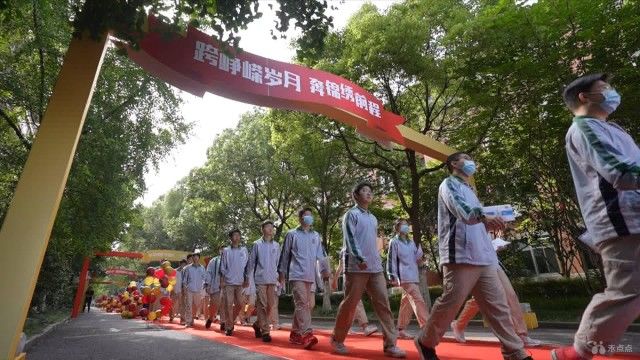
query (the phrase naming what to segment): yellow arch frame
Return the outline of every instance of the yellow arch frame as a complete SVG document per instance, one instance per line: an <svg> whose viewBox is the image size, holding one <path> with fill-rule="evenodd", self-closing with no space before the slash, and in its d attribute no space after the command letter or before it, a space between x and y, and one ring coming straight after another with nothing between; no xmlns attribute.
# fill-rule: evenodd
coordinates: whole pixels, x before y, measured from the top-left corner
<svg viewBox="0 0 640 360"><path fill-rule="evenodd" d="M96 41L86 38L74 38L70 44L41 125L34 142L0 231L0 262L5 270L0 272L0 284L10 292L2 295L3 305L0 310L0 358L14 359L16 350L28 311L51 231L58 209L81 131L100 70L108 42L106 33L100 40ZM406 146L418 152L442 161L455 150L406 126L398 126ZM19 353L18 358L25 356Z"/></svg>

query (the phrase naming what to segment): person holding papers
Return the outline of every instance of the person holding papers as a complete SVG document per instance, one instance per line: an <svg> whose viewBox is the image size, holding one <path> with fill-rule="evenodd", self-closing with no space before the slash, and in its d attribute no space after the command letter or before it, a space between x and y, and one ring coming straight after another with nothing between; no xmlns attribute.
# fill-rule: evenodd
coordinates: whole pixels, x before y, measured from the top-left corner
<svg viewBox="0 0 640 360"><path fill-rule="evenodd" d="M525 350L523 341L516 333L512 323L504 289L500 284L497 255L492 246L487 230L499 230L504 228L504 220L486 216L474 189L469 182L476 170L476 164L468 154L459 152L451 155L447 158L446 165L450 174L440 185L438 193L438 235L440 263L443 268L443 293L436 301L426 324L414 341L421 360L438 360L435 349L470 292L474 296L496 335L502 344L502 354L505 360L532 360Z"/></svg>

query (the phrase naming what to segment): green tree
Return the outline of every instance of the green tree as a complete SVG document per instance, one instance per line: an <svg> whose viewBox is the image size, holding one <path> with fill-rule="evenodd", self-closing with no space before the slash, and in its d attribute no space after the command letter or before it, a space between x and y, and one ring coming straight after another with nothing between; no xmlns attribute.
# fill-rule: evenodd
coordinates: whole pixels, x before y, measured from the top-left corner
<svg viewBox="0 0 640 360"><path fill-rule="evenodd" d="M298 59L305 63L349 78L383 99L388 110L406 118L405 125L452 146L469 150L475 148L496 123L495 110L498 105L471 107L461 87L467 79L454 71L456 60L445 41L445 34L472 18L472 4L446 0L425 2L409 0L392 6L386 14L381 14L374 5L366 4L351 18L344 31L329 34L323 51ZM421 155L408 148L384 149L376 143L362 138L355 131L336 124L330 131L328 138L341 140L350 159L361 167L376 170L382 180L381 185L395 192L395 198L411 221L415 242L421 242L432 238L436 223L432 213L424 213L425 185L434 183L428 179L434 176L441 180L441 164L432 164ZM436 254L431 247L433 259L437 262ZM426 191L435 191L434 187Z"/></svg>
<svg viewBox="0 0 640 360"><path fill-rule="evenodd" d="M564 136L570 124L571 116L564 106L561 97L563 86L584 73L609 71L620 75L614 79L614 84L626 99L637 98L639 31L633 24L640 20L640 3L632 1L565 1L560 5L553 1L541 0L530 6L523 6L510 2L487 3L479 9L475 17L463 27L458 27L448 38L459 60L457 71L474 81L464 83L463 92L485 94L472 98L475 103L505 103L510 105L497 109L501 125L494 129L478 152L482 166L479 176L480 190L484 198L497 203L507 202L517 205L523 215L521 230L532 246L553 246L558 256L561 275L569 276L578 261L585 267L585 253L574 241L584 228L564 150ZM623 100L623 105L613 115L612 119L628 129L635 138L640 134L637 122L632 116L638 112L638 102Z"/></svg>
<svg viewBox="0 0 640 360"><path fill-rule="evenodd" d="M354 204L349 194L352 187L355 183L368 177L367 171L350 161L341 143L337 141L326 141L318 124L326 120L321 116L299 112L274 110L269 115L268 120L271 124L272 134L272 140L280 157L285 157L299 169L299 177L294 181L301 182L305 187L299 191L301 203L314 208L319 218L314 227L322 236L324 247L334 255L341 244L341 233L336 234L336 230L340 230L340 222L345 210Z"/></svg>
<svg viewBox="0 0 640 360"><path fill-rule="evenodd" d="M106 250L125 233L126 222L132 217L133 203L144 191L143 175L147 168L155 165L176 144L182 141L190 126L175 112L181 102L176 93L167 85L149 76L127 59L109 51L106 56L92 104L88 112L81 138L56 220L32 303L42 310L47 303L51 308L66 305L72 300L73 280L83 256L99 250ZM10 199L32 142L36 135L67 44L73 32L68 22L70 14L68 8L55 6L51 2L36 1L27 3L16 3L8 10L11 16L4 17L0 27L0 62L6 65L0 75L0 116L2 137L8 140L2 143L2 199ZM3 200L0 212L2 218L9 203Z"/></svg>

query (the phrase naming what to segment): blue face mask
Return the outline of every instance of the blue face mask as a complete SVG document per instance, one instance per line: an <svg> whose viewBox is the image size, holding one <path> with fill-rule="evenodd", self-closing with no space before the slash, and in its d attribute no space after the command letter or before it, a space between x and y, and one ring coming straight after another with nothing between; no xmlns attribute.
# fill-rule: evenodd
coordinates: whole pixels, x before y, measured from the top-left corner
<svg viewBox="0 0 640 360"><path fill-rule="evenodd" d="M469 160L465 160L462 169L461 169L464 174L468 176L472 176L476 171L476 165L474 161Z"/></svg>
<svg viewBox="0 0 640 360"><path fill-rule="evenodd" d="M303 223L306 225L312 225L314 220L313 216L311 215L307 215L303 216Z"/></svg>
<svg viewBox="0 0 640 360"><path fill-rule="evenodd" d="M604 98L603 102L599 104L602 109L609 114L613 113L621 103L621 96L613 89L607 89L602 94Z"/></svg>
<svg viewBox="0 0 640 360"><path fill-rule="evenodd" d="M410 230L410 228L408 224L402 224L399 229L399 232L403 234L408 234Z"/></svg>

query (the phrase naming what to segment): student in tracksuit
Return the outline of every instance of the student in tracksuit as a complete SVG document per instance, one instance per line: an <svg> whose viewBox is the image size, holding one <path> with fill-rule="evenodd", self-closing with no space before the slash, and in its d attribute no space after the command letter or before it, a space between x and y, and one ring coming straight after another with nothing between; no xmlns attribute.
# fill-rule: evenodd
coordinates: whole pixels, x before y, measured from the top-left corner
<svg viewBox="0 0 640 360"><path fill-rule="evenodd" d="M389 242L387 262L387 272L389 277L389 281L395 286L400 286L408 299L415 314L421 329L426 324L428 316L428 310L424 299L420 291L419 284L419 272L418 265L423 259L423 252L421 246L417 244L408 236L410 229L407 219L398 219L395 224L396 236ZM403 331L408 325L410 317L404 316L398 318L398 332L405 338L410 337Z"/></svg>
<svg viewBox="0 0 640 360"><path fill-rule="evenodd" d="M211 259L208 264L206 270L206 281L205 288L209 296L209 304L207 316L208 317L205 326L208 330L215 319L221 304L220 272L222 247L219 249L218 255ZM221 322L225 320L221 316Z"/></svg>
<svg viewBox="0 0 640 360"><path fill-rule="evenodd" d="M194 318L202 301L202 290L204 286L205 278L205 270L199 261L200 255L196 253L192 255L192 263L186 266L183 272L183 288L186 293L186 305L185 307L186 327L194 327Z"/></svg>
<svg viewBox="0 0 640 360"><path fill-rule="evenodd" d="M244 298L242 292L243 288L250 286L245 276L245 272L248 261L248 252L246 247L240 245L241 237L241 232L237 229L229 231L229 236L231 240L231 245L223 250L221 257L220 273L221 275L221 283L223 288L223 295L225 298L225 315L224 328L226 336L231 336L233 333L235 320L239 313L242 306L244 306Z"/></svg>
<svg viewBox="0 0 640 360"><path fill-rule="evenodd" d="M615 111L621 101L621 97L608 82L608 75L594 74L579 78L566 87L563 94L564 102L575 116L566 136L566 150L580 207L589 236L593 241L592 246L598 250L602 258L607 286L603 293L594 295L584 313L575 337L573 346L555 350L552 354L553 360L567 360L590 359L596 351L609 350L609 345L617 344L629 325L640 316L640 190L640 149L632 137L618 125L607 120L610 114Z"/></svg>
<svg viewBox="0 0 640 360"><path fill-rule="evenodd" d="M293 294L294 308L294 317L289 342L301 345L306 349L311 349L319 340L312 334L311 320L311 311L310 307L312 294L311 289L315 282L316 262L320 259L321 272L324 279L329 278L328 265L325 252L323 248L320 235L311 229L313 222L313 217L311 208L306 208L298 211L300 226L291 230L286 234L279 261L279 281L284 284L285 279L289 281Z"/></svg>
<svg viewBox="0 0 640 360"><path fill-rule="evenodd" d="M484 215L481 204L469 182L476 169L475 163L467 153L454 153L447 158L446 165L451 175L441 183L438 193L438 235L440 263L443 268L443 293L434 304L426 325L414 341L421 359L437 360L435 349L470 292L474 296L493 331L502 344L502 353L505 360L515 360L532 359L525 350L523 342L514 330L504 289L500 284L497 271L498 259L487 230L504 229L504 222L499 218L491 218Z"/></svg>
<svg viewBox="0 0 640 360"><path fill-rule="evenodd" d="M262 338L262 342L271 342L270 329L270 321L273 317L273 312L276 306L276 289L278 282L278 263L280 252L280 247L277 241L273 240L274 234L274 225L272 221L268 220L261 224L262 237L255 242L250 253L249 262L247 268L247 278L253 278L256 290L256 303L257 319L253 326L256 338Z"/></svg>
<svg viewBox="0 0 640 360"><path fill-rule="evenodd" d="M363 182L355 186L352 195L356 203L354 207L347 211L343 219L343 247L345 251L345 293L344 298L339 307L331 342L334 352L338 354L349 354L344 342L353 321L357 304L362 298L364 291L368 293L375 312L381 324L384 339L383 350L385 355L397 358L406 358L406 352L396 346L398 332L393 323L393 317L391 313L382 261L377 245L377 239L378 223L376 217L368 210L373 198L372 185Z"/></svg>

